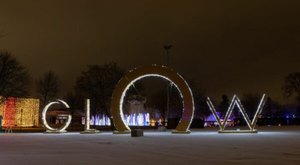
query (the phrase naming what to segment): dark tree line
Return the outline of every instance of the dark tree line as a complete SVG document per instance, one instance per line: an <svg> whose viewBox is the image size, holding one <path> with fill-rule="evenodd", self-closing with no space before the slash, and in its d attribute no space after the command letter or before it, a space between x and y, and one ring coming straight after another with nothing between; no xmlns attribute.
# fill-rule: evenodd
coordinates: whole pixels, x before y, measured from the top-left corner
<svg viewBox="0 0 300 165"><path fill-rule="evenodd" d="M41 106L43 107L51 100L56 98L58 94L59 90L59 84L58 77L54 72L50 71L48 71L41 77L37 80L36 85L38 95L40 99Z"/></svg>
<svg viewBox="0 0 300 165"><path fill-rule="evenodd" d="M27 70L19 61L8 52L0 52L0 96L7 97L29 97L29 90L31 83L31 79ZM49 71L38 80L36 84L37 90L38 95L42 102L44 104L51 99L56 97L59 89L58 88L59 84L57 76L53 72Z"/></svg>
<svg viewBox="0 0 300 165"><path fill-rule="evenodd" d="M111 118L110 112L110 108L111 96L114 89L119 80L124 76L124 72L121 68L116 65L118 64L111 62L113 63L109 63L102 65L89 65L86 71L83 71L76 81L75 88L75 97L82 100L89 98L91 101L91 113L94 114L100 114L98 113L104 114ZM82 103L79 107L83 107Z"/></svg>
<svg viewBox="0 0 300 165"><path fill-rule="evenodd" d="M238 96L241 101L242 105L250 118L254 118L253 117L256 112L260 102L262 98L262 94L256 94L249 93L245 94L240 97ZM221 119L222 118L224 118L227 111L230 105L232 100L225 94L224 94L220 97L222 98L220 103L219 103L217 107L217 111L220 112ZM265 97L265 103L263 111L262 111L264 115L269 116L271 116L275 108L278 108L277 103L272 100L271 99L268 95L266 99ZM240 118L242 117L238 107L235 106L232 114L235 117Z"/></svg>
<svg viewBox="0 0 300 165"><path fill-rule="evenodd" d="M17 97L23 97L28 95L28 91L29 87L30 79L28 72L24 66L19 63L20 62L8 52L0 52L0 96L7 97L12 97L10 96Z"/></svg>
<svg viewBox="0 0 300 165"><path fill-rule="evenodd" d="M293 73L292 73L285 77L283 86L282 87L283 93L286 98L292 97L293 95L295 96L297 101L300 102L300 72L295 72Z"/></svg>
<svg viewBox="0 0 300 165"><path fill-rule="evenodd" d="M112 62L101 65L89 65L86 70L81 72L81 73L77 78L75 84L74 91L67 94L65 98L73 109L83 109L84 101L85 98L91 98L91 109L93 114L104 114L110 116L110 108L111 96L114 89L119 80L124 76L125 71L119 67L116 63ZM14 57L8 52L0 51L0 96L7 97L27 97L29 94L29 90L31 79L27 69ZM48 71L41 76L36 82L36 91L41 101L41 108L50 100L57 98L60 90L60 84L58 76L53 71ZM180 116L182 111L182 99L174 85L170 90L170 105L169 112L166 113L166 91L159 91L152 101L152 105L146 105L160 109L163 118L167 118L167 114L175 116ZM286 77L282 87L283 93L286 98L294 96L298 102L299 115L300 113L300 72L296 72L290 74ZM193 93L195 105L195 116L203 118L211 114L206 104L206 98L205 94L201 92L200 88L192 81L188 81ZM242 102L250 117L252 117L255 112L261 96L256 94L245 94L242 98ZM263 113L265 116L272 116L284 113L280 104L268 97ZM221 101L218 105L218 110L224 117L231 100L228 96L224 94ZM130 97L133 95L143 95L143 87L142 83L137 82L134 86L130 87L126 97ZM239 115L236 111L234 115Z"/></svg>

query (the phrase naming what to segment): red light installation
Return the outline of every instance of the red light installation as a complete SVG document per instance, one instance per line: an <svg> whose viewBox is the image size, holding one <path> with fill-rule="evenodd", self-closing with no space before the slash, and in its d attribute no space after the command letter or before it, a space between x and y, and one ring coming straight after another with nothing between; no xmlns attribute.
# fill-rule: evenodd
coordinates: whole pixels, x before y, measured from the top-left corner
<svg viewBox="0 0 300 165"><path fill-rule="evenodd" d="M5 100L4 115L4 121L3 126L5 127L9 127L7 126L13 127L16 123L15 124L16 108L16 98L10 97Z"/></svg>

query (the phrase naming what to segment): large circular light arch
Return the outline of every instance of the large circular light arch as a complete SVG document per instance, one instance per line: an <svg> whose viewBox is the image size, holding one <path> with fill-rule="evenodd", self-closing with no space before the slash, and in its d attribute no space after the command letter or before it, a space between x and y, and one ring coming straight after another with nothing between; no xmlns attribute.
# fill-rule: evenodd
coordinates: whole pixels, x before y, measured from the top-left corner
<svg viewBox="0 0 300 165"><path fill-rule="evenodd" d="M56 133L60 133L65 132L66 128L68 128L71 122L72 118L72 116L70 115L68 115L67 123L66 121L65 124L60 128L53 128L50 126L49 125L46 119L46 114L48 110L52 105L56 104L60 104L64 106L65 108L69 108L69 106L65 101L61 100L58 99L58 100L53 101L47 104L43 110L42 113L42 118L43 124L46 128L46 132L52 133L50 132Z"/></svg>
<svg viewBox="0 0 300 165"><path fill-rule="evenodd" d="M183 77L171 69L164 66L153 65L151 66L146 66L134 69L128 72L118 83L114 91L113 92L111 104L111 114L113 118L113 122L115 126L118 133L129 133L131 130L125 122L123 112L123 102L126 92L132 84L140 79L147 77L160 77L170 81L174 84L180 93L183 100L183 109L182 116L178 125L173 133L190 133L189 128L193 118L194 112L194 102L192 92L187 83L183 78Z"/></svg>

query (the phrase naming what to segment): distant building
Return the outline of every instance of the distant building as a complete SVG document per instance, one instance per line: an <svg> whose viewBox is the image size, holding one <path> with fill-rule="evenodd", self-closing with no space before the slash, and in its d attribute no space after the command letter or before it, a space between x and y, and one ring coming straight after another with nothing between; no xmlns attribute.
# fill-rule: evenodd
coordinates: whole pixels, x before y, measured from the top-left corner
<svg viewBox="0 0 300 165"><path fill-rule="evenodd" d="M64 124L67 120L69 115L72 115L72 125L81 125L83 124L82 119L83 121L85 116L84 112L77 110L73 110L73 113L70 112L69 109L53 109L55 110L48 111L46 117L49 124L60 125L60 124Z"/></svg>
<svg viewBox="0 0 300 165"><path fill-rule="evenodd" d="M4 117L3 118L2 121L2 125L5 127L28 127L39 126L39 99L27 98L16 98L12 97L6 98L0 97L0 116Z"/></svg>

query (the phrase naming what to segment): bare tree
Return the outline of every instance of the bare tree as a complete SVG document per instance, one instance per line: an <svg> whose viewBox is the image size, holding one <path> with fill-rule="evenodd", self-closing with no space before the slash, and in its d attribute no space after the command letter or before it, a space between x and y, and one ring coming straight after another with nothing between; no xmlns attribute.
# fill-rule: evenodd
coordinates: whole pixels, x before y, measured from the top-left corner
<svg viewBox="0 0 300 165"><path fill-rule="evenodd" d="M76 81L75 88L75 94L77 97L82 99L87 98L91 98L91 114L105 114L111 118L111 115L109 110L112 93L115 87L118 82L122 77L124 73L122 69L118 67L116 63L112 62L107 64L101 65L92 65L88 66L88 71L83 71Z"/></svg>
<svg viewBox="0 0 300 165"><path fill-rule="evenodd" d="M29 75L26 69L18 62L16 58L15 58L8 52L0 52L0 96L9 97L11 96L16 97L22 97L27 95L28 94L28 90L29 80L30 80Z"/></svg>
<svg viewBox="0 0 300 165"><path fill-rule="evenodd" d="M254 118L253 117L256 112L258 106L260 102L261 96L258 94L254 94L248 93L243 95L243 99L241 100L244 107L247 113L250 118Z"/></svg>
<svg viewBox="0 0 300 165"><path fill-rule="evenodd" d="M227 95L225 94L222 95L222 100L218 107L218 110L221 114L221 118L224 118L230 104L230 101Z"/></svg>
<svg viewBox="0 0 300 165"><path fill-rule="evenodd" d="M298 101L300 101L300 72L293 72L295 73L290 73L289 75L285 77L284 83L282 87L283 92L284 96L288 98L295 94Z"/></svg>
<svg viewBox="0 0 300 165"><path fill-rule="evenodd" d="M59 83L57 75L53 72L51 71L47 71L42 77L38 79L36 83L37 85L37 92L41 101L41 105L43 105L44 106L49 100L53 99L58 95L59 89Z"/></svg>
<svg viewBox="0 0 300 165"><path fill-rule="evenodd" d="M83 100L79 98L72 92L68 92L68 94L67 92L63 98L64 98L64 99L68 104L71 108L68 110L72 113L70 114L74 114L77 110L79 110L80 105L84 105L84 100ZM81 109L82 111L83 113L83 109Z"/></svg>
<svg viewBox="0 0 300 165"><path fill-rule="evenodd" d="M163 121L164 121L168 118L172 119L177 118L181 118L182 114L183 105L182 98L178 90L175 86L173 86L170 91L170 109L168 113L166 113L166 102L164 98L166 98L166 90L165 88L161 89L158 90L152 97L148 99L147 106L158 110ZM193 80L189 80L189 87L191 88L194 100L195 111L194 114L194 118L200 119L204 119L205 117L209 116L210 112L206 104L206 98L202 91L195 81Z"/></svg>

